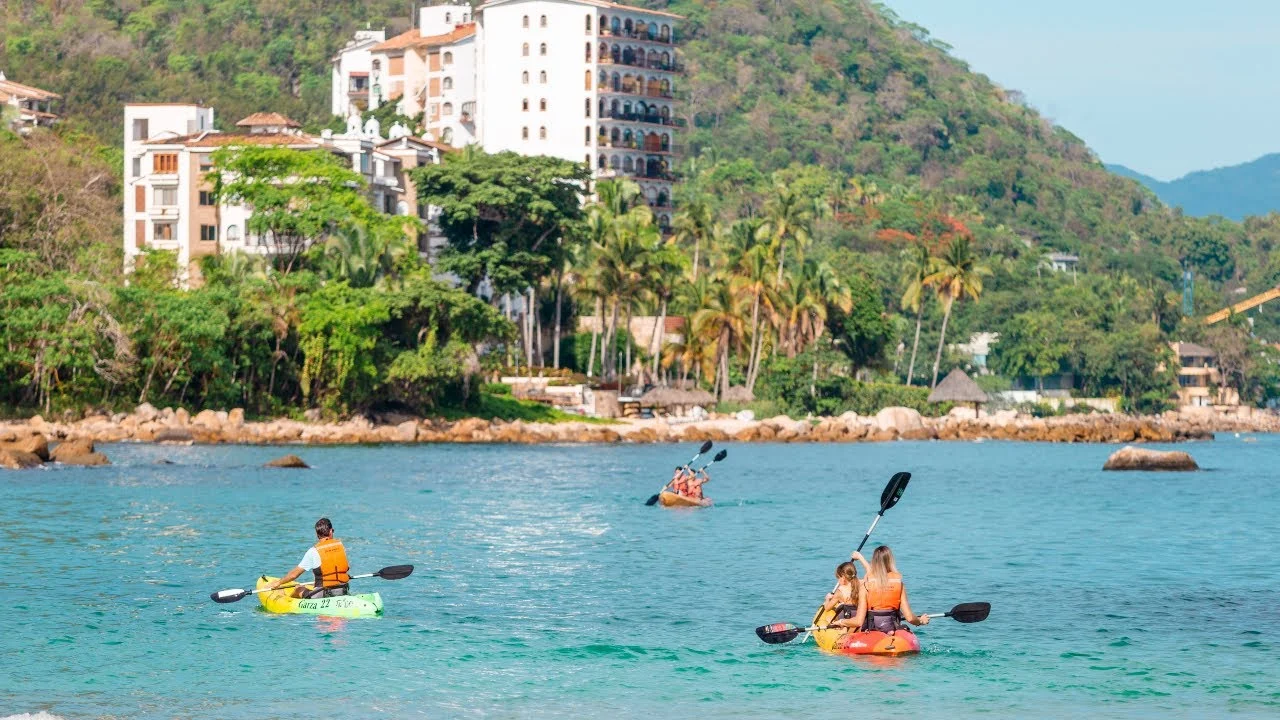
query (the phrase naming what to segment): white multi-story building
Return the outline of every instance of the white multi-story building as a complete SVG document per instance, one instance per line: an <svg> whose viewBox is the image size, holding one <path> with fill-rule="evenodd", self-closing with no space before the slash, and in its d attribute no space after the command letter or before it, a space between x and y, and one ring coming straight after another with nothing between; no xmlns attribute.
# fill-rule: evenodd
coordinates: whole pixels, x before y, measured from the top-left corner
<svg viewBox="0 0 1280 720"><path fill-rule="evenodd" d="M355 32L354 38L332 59L332 98L331 102L334 114L345 118L355 112L362 112L370 107L372 59L370 49L386 40L385 30L366 30Z"/></svg>
<svg viewBox="0 0 1280 720"><path fill-rule="evenodd" d="M489 152L512 151L529 155L547 155L588 164L596 177L626 177L637 182L661 225L671 224L676 121L674 87L679 70L675 42L677 15L596 0L489 0L473 11L466 5L438 5L421 8L419 27L370 49L373 86L369 107L395 100L402 115L422 114L427 137L459 147L475 141ZM344 107L335 100L333 112L345 115Z"/></svg>
<svg viewBox="0 0 1280 720"><path fill-rule="evenodd" d="M477 97L479 141L485 150L547 155L586 163L598 177L624 177L637 181L661 225L670 225L675 126L674 84L679 68L674 43L677 15L596 0L490 0L477 8Z"/></svg>
<svg viewBox="0 0 1280 720"><path fill-rule="evenodd" d="M426 208L418 209L416 192L404 170L439 161L443 146L406 137L408 131L393 125L390 139L383 139L375 119L362 126L357 118L350 119L346 132L338 135L325 130L319 137L300 132L297 123L277 113L257 113L237 122L238 132L215 131L213 109L192 104L129 104L125 106L124 169L124 249L126 269L133 267L136 256L145 248L175 251L185 284L198 277L195 263L200 257L234 251L268 255L277 249L266 238L248 232L249 209L241 205L215 202L212 153L221 147L271 146L331 152L345 159L367 184L372 205L386 214L430 216ZM429 232L419 239L420 250L427 252L432 242Z"/></svg>

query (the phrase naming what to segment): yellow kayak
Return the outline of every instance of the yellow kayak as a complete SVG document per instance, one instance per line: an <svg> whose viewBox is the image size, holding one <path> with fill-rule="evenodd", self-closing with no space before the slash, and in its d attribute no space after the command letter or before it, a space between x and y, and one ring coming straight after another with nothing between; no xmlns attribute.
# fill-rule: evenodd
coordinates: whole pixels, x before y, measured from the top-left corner
<svg viewBox="0 0 1280 720"><path fill-rule="evenodd" d="M380 616L383 610L383 603L379 593L373 593L322 598L293 598L291 594L293 587L257 594L263 608L268 612L275 613L307 614L325 616L351 618ZM256 589L261 589L278 579L263 575L256 583ZM303 585L309 589L313 585Z"/></svg>
<svg viewBox="0 0 1280 720"><path fill-rule="evenodd" d="M696 499L668 491L662 491L659 496L659 500L660 504L666 507L707 507L712 505L712 501L708 498Z"/></svg>

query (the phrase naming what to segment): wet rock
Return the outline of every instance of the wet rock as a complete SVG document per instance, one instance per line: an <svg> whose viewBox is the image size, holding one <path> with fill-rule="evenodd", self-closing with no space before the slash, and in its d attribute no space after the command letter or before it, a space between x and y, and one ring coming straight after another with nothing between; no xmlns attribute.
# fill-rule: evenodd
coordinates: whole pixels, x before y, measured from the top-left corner
<svg viewBox="0 0 1280 720"><path fill-rule="evenodd" d="M1103 470L1141 470L1186 471L1199 470L1199 466L1188 453L1181 451L1158 451L1127 446L1112 454L1103 466Z"/></svg>
<svg viewBox="0 0 1280 720"><path fill-rule="evenodd" d="M76 437L62 442L55 446L50 455L50 459L56 462L66 463L74 457L95 454L95 444L91 438L83 437Z"/></svg>
<svg viewBox="0 0 1280 720"><path fill-rule="evenodd" d="M243 427L245 423L245 412L243 408L233 408L228 414L226 424L228 427L238 429Z"/></svg>
<svg viewBox="0 0 1280 720"><path fill-rule="evenodd" d="M29 434L24 436L20 434L15 440L0 444L0 449L32 454L38 457L41 462L48 461L50 456L47 438L42 434Z"/></svg>
<svg viewBox="0 0 1280 720"><path fill-rule="evenodd" d="M288 454L265 463L264 467L277 468L291 468L306 469L310 467L299 457L292 454Z"/></svg>
<svg viewBox="0 0 1280 720"><path fill-rule="evenodd" d="M74 466L103 466L111 464L108 458L101 453L95 452L88 453L71 456L57 460L60 464Z"/></svg>
<svg viewBox="0 0 1280 720"><path fill-rule="evenodd" d="M412 420L406 420L395 426L396 432L396 439L400 442L414 442L417 438L418 426L416 421Z"/></svg>
<svg viewBox="0 0 1280 720"><path fill-rule="evenodd" d="M23 469L28 469L38 467L43 464L41 458L32 453L14 449L0 449L0 468L16 470Z"/></svg>

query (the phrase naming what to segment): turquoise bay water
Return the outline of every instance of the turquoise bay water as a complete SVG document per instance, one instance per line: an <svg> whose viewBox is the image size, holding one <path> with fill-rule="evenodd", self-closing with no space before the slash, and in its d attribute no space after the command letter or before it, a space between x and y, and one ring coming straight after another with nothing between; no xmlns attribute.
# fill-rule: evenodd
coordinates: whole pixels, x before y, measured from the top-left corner
<svg viewBox="0 0 1280 720"><path fill-rule="evenodd" d="M106 446L113 467L0 474L1 538L10 565L0 586L6 611L0 618L0 714L50 712L65 718L268 718L314 712L320 697L334 702L334 716L366 718L469 717L846 717L850 714L934 716L1257 717L1280 715L1280 571L1280 485L1274 478L1280 438L1263 436L1254 444L1227 436L1187 447L1207 470L1196 474L1104 474L1098 470L1114 447L992 443L907 443L840 445L734 445L706 492L718 503L712 509L676 511L642 505L693 449L682 446L458 446L301 448L310 472L260 469L281 448ZM807 645L764 646L752 628L774 621L806 622L832 583L832 570L862 538L888 476L903 468L915 474L901 503L887 513L872 539L893 545L917 611L943 611L958 602L988 600L994 607L989 621L969 626L942 619L921 631L923 654L897 660L836 658ZM311 524L322 514L332 518L358 572L407 561L419 569L403 581L362 580L386 600L383 618L345 621L265 614L251 598L231 606L210 603L208 593L292 568L312 540Z"/></svg>

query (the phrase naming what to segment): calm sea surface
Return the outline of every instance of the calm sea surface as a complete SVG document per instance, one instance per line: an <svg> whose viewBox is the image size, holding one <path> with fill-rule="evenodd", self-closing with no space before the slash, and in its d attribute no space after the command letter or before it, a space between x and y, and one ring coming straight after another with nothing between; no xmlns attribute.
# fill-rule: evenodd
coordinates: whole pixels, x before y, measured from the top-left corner
<svg viewBox="0 0 1280 720"><path fill-rule="evenodd" d="M307 472L261 469L281 448L106 446L112 467L0 473L0 546L7 568L0 585L0 716L45 711L66 718L265 718L308 715L361 718L722 717L1275 717L1280 715L1280 437L1184 445L1207 471L1189 474L1101 473L1110 446L938 442L841 445L733 445L707 489L715 508L680 512L642 504L696 448L681 446L458 446L293 448L315 467ZM895 660L829 657L811 643L767 647L753 635L757 624L807 621L874 515L883 483L898 469L915 475L901 503L888 512L871 539L893 545L917 611L944 611L960 601L990 601L991 618L973 626L940 619L922 631L923 654ZM331 516L357 573L412 562L418 570L404 581L363 580L360 588L383 593L385 617L348 621L265 614L251 598L230 606L209 602L210 591L251 586L258 573L282 574L301 559L319 515Z"/></svg>

